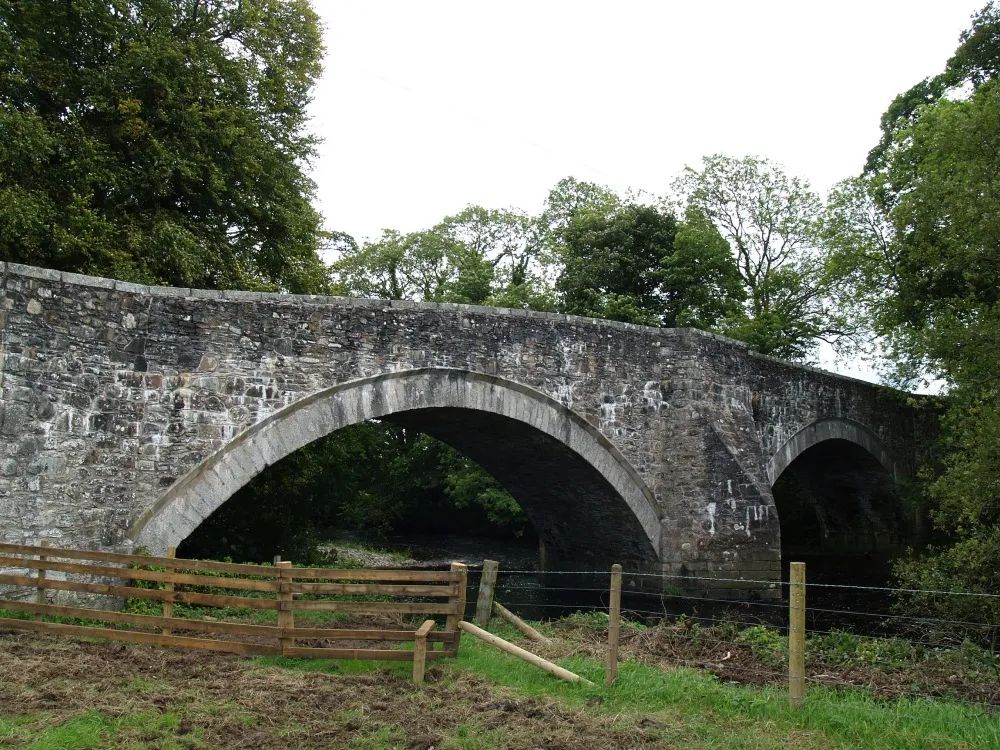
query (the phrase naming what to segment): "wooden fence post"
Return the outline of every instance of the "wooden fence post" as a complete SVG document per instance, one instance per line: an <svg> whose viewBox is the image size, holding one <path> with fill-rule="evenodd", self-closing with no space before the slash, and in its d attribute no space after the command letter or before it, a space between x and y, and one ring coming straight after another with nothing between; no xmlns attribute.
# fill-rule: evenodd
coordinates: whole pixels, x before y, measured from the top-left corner
<svg viewBox="0 0 1000 750"><path fill-rule="evenodd" d="M36 603L42 605L46 604L45 597L45 593L44 582L46 578L46 570L39 566L38 573L38 585L36 593ZM35 616L35 620L39 622L43 621L43 614L39 611ZM42 540L39 545L45 548L49 546L49 540ZM46 562L47 556L39 554L39 562Z"/></svg>
<svg viewBox="0 0 1000 750"><path fill-rule="evenodd" d="M280 561L275 564L279 569L277 602L278 612L278 627L284 629L294 629L294 612L290 609L283 609L281 605L293 602L293 595L290 589L292 574L291 561ZM282 654L295 646L294 638L282 636L278 639Z"/></svg>
<svg viewBox="0 0 1000 750"><path fill-rule="evenodd" d="M461 634L457 624L464 619L465 613L467 588L467 567L464 563L452 562L450 569L454 573L458 573L459 580L453 584L458 586L458 596L456 604L456 612L447 616L446 629L454 632L454 641L448 655L456 658L459 650Z"/></svg>
<svg viewBox="0 0 1000 750"><path fill-rule="evenodd" d="M432 619L427 619L415 633L412 679L415 684L419 685L423 683L425 671L427 643L427 635L435 626L436 622Z"/></svg>
<svg viewBox="0 0 1000 750"><path fill-rule="evenodd" d="M804 563L791 562L790 566L789 645L789 694L791 705L797 708L803 703L805 695L805 595L806 567Z"/></svg>
<svg viewBox="0 0 1000 750"><path fill-rule="evenodd" d="M484 560L477 602L475 618L475 624L484 628L488 626L491 617L494 592L498 571L498 561Z"/></svg>
<svg viewBox="0 0 1000 750"><path fill-rule="evenodd" d="M165 618L171 618L173 615L173 598L164 601L162 609L162 616ZM173 560L176 556L176 547L171 546L167 548L167 557ZM164 587L167 592L174 592L174 582L167 582ZM168 636L172 634L172 629L164 626L162 634ZM168 564L166 569L168 573L177 572L175 568Z"/></svg>
<svg viewBox="0 0 1000 750"><path fill-rule="evenodd" d="M612 566L610 591L608 645L606 675L606 685L611 687L617 676L619 637L620 631L620 607L622 576L622 567L619 563Z"/></svg>

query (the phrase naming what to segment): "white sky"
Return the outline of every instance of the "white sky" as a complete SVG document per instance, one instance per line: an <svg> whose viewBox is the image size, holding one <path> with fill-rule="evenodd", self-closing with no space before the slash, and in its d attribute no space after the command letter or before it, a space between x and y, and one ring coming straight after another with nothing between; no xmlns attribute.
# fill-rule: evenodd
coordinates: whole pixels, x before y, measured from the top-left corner
<svg viewBox="0 0 1000 750"><path fill-rule="evenodd" d="M312 0L325 25L326 71L315 92L313 128L324 140L312 170L327 228L347 232L359 240L389 228L410 231L426 228L469 204L539 211L549 188L566 176L662 195L678 171L709 153L768 156L809 181L822 193L839 180L857 173L879 135L879 118L894 96L925 77L940 72L983 0L845 0L821 3L815 0L619 1L508 0L491 2Z"/></svg>

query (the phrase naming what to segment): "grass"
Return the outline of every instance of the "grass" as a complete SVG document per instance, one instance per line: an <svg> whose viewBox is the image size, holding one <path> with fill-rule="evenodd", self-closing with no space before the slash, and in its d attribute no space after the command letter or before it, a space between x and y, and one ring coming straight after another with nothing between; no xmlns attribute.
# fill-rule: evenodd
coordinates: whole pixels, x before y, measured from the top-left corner
<svg viewBox="0 0 1000 750"><path fill-rule="evenodd" d="M974 706L943 700L921 699L876 700L864 690L837 691L810 685L807 702L798 710L792 709L784 689L728 684L704 672L687 668L664 670L631 662L621 663L615 685L604 688L604 664L582 657L559 660L560 665L595 682L595 687L565 683L470 636L464 634L459 658L452 666L459 672L480 675L523 696L555 700L569 707L603 715L637 717L658 731L664 742L684 740L689 748L770 748L779 746L897 750L948 748L1000 748L1000 721ZM392 671L405 678L409 673L409 664L393 664L265 657L257 660L262 664L284 669L359 675L377 668ZM458 728L464 748L491 748L496 738L473 725ZM494 627L490 631L514 642L521 636L510 626Z"/></svg>
<svg viewBox="0 0 1000 750"><path fill-rule="evenodd" d="M586 658L564 659L561 665L599 684L593 688L554 681L530 665L511 659L482 643L464 637L459 667L474 671L526 695L553 697L579 707L597 702L603 712L685 716L689 727L695 726L708 747L732 734L725 726L777 732L785 736L794 731L816 732L847 747L901 749L962 746L973 748L1000 747L1000 723L974 707L932 700L900 700L878 703L862 690L841 693L812 685L806 704L798 711L791 708L784 690L725 684L706 673L686 668L666 671L630 662L621 664L615 686L603 688L604 666ZM510 639L512 631L502 634Z"/></svg>
<svg viewBox="0 0 1000 750"><path fill-rule="evenodd" d="M604 666L556 627L541 625L570 655L558 663L598 683L593 687L565 683L466 634L458 659L432 662L424 689L409 685L410 664L261 657L253 660L140 646L126 647L21 634L0 637L0 746L36 750L59 748L198 750L233 744L263 750L281 747L312 747L426 750L432 748L474 750L513 748L690 748L694 750L763 750L782 746L807 750L861 748L876 750L1000 749L1000 721L972 705L940 699L877 700L866 689L832 690L812 685L804 707L793 711L782 688L732 684L705 671L623 661L614 687L603 687ZM521 637L510 627L494 625L490 630L514 642Z"/></svg>

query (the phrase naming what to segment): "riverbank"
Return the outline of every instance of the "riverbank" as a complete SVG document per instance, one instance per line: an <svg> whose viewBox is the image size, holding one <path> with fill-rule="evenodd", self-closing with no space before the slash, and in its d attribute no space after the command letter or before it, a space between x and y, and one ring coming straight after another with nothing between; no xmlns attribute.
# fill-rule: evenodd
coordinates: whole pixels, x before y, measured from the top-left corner
<svg viewBox="0 0 1000 750"><path fill-rule="evenodd" d="M329 530L323 534L324 541L319 544L319 550L335 550L339 559L373 568L445 569L453 562L461 562L473 568L481 567L485 559L497 560L505 570L536 570L538 566L538 543L528 543L517 539L449 534L394 534L377 540L349 530Z"/></svg>

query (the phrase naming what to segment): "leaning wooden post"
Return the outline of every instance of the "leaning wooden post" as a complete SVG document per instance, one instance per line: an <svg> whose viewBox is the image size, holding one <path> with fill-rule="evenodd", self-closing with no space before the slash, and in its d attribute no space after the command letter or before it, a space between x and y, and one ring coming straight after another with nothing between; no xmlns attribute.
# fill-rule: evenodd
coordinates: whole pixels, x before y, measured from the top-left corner
<svg viewBox="0 0 1000 750"><path fill-rule="evenodd" d="M790 566L789 649L789 693L791 705L797 708L803 703L805 695L805 583L806 579L805 564L793 562Z"/></svg>
<svg viewBox="0 0 1000 750"><path fill-rule="evenodd" d="M38 570L38 584L36 594L36 603L43 606L46 602L44 582L46 578L46 572L45 568L40 566ZM35 614L35 620L41 622L43 619L42 611ZM39 543L41 547L49 547L49 540L43 540ZM39 558L40 563L44 562L48 559L46 555L40 553Z"/></svg>
<svg viewBox="0 0 1000 750"><path fill-rule="evenodd" d="M172 596L164 601L162 615L165 618L171 618L173 614L173 598ZM167 557L171 559L176 559L176 547L171 546L167 548ZM165 590L172 593L174 590L174 583L170 581L164 585ZM176 572L176 568L168 563L166 570L168 574ZM164 626L162 634L168 636L172 634L172 629Z"/></svg>
<svg viewBox="0 0 1000 750"><path fill-rule="evenodd" d="M276 565L279 572L279 577L277 581L277 590L278 626L282 631L279 640L280 647L282 654L295 647L295 639L284 632L294 628L294 612L289 608L294 598L290 587L292 576L292 563L288 561L279 561Z"/></svg>
<svg viewBox="0 0 1000 750"><path fill-rule="evenodd" d="M608 643L606 677L606 685L611 687L617 676L619 637L620 633L620 609L622 574L622 567L619 563L612 565L610 593Z"/></svg>
<svg viewBox="0 0 1000 750"><path fill-rule="evenodd" d="M494 600L493 606L496 613L525 635L535 641L545 643L551 643L550 639L544 636L498 602Z"/></svg>
<svg viewBox="0 0 1000 750"><path fill-rule="evenodd" d="M527 662L532 664L553 675L569 682L581 682L592 687L592 682L509 642L485 631L468 622L459 622L458 627L462 630L469 633L475 637Z"/></svg>
<svg viewBox="0 0 1000 750"><path fill-rule="evenodd" d="M467 579L467 567L464 563L452 562L451 567L453 585L457 586L457 592L454 602L455 607L453 613L449 614L446 621L446 629L455 633L452 647L448 652L450 656L454 657L458 655L461 634L457 625L464 619L466 603Z"/></svg>
<svg viewBox="0 0 1000 750"><path fill-rule="evenodd" d="M481 627L487 627L490 620L495 587L498 571L498 561L484 560L477 602L476 612L474 622Z"/></svg>

